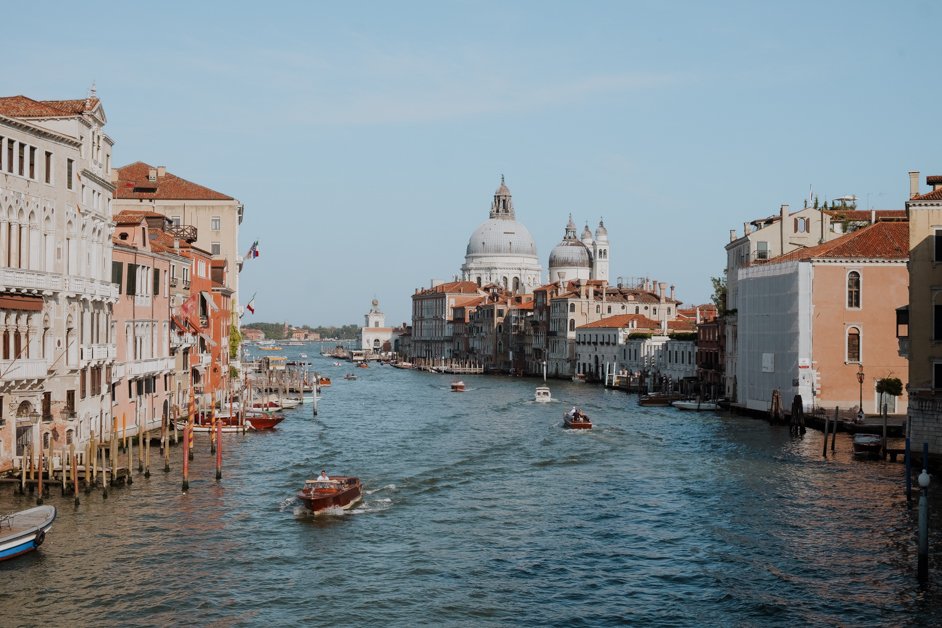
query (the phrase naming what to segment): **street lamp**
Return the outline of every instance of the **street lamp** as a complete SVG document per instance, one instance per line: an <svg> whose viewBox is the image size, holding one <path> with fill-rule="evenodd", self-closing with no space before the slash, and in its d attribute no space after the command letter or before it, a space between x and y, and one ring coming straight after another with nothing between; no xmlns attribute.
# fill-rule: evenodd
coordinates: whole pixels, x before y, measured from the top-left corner
<svg viewBox="0 0 942 628"><path fill-rule="evenodd" d="M859 386L859 412L863 414L862 397L862 390L865 377L863 369L862 363L858 363L858 371L856 375Z"/></svg>

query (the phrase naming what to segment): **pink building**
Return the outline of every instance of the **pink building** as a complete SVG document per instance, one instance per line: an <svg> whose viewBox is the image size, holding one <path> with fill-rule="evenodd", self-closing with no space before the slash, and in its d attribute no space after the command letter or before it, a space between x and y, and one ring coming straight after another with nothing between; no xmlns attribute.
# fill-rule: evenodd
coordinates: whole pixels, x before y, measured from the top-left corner
<svg viewBox="0 0 942 628"><path fill-rule="evenodd" d="M118 434L135 434L141 429L155 429L160 427L162 420L170 416L170 394L175 361L170 355L170 341L169 258L151 249L150 229L147 217L135 212L123 212L115 216L116 227L113 236L113 281L120 287L118 300L113 309L114 333L117 349L117 355L112 382L113 417Z"/></svg>
<svg viewBox="0 0 942 628"><path fill-rule="evenodd" d="M878 222L820 245L797 250L739 270L738 320L740 350L736 373L741 404L753 409L767 410L774 390L778 390L786 409L796 394L800 394L806 409L816 406L857 410L861 404L865 413L878 414L881 401L875 389L878 379L893 377L907 383L908 361L899 355L896 337L896 309L908 303L908 222ZM883 400L890 414L905 414L908 402L905 395L897 399L890 397Z"/></svg>

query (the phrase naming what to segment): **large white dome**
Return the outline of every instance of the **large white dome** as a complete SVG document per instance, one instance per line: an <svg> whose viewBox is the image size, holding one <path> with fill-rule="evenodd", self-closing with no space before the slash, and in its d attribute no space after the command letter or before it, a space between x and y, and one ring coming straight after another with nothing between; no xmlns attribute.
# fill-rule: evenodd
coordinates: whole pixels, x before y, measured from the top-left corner
<svg viewBox="0 0 942 628"><path fill-rule="evenodd" d="M474 231L469 239L466 251L466 256L486 255L537 257L537 253L534 241L530 233L524 225L513 220L501 219L489 219L483 223Z"/></svg>

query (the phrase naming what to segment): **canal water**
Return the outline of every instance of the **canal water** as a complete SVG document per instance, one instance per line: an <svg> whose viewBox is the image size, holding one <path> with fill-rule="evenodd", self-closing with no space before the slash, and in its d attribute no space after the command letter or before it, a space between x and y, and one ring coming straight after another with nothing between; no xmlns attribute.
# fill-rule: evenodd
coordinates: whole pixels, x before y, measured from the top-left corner
<svg viewBox="0 0 942 628"><path fill-rule="evenodd" d="M532 403L536 380L466 375L467 392L449 392L451 377L372 365L351 382L342 377L353 369L316 355L317 348L291 348L285 354L308 351L316 368L333 379L314 418L310 404L291 411L276 432L225 436L223 481L216 483L208 439L197 434L189 493L181 493L181 447L173 448L171 474L156 465L149 480L137 475L131 486L85 496L77 509L55 490L48 501L59 508L59 518L40 551L0 565L0 625L452 625L554 624L559 625L874 625L942 622L938 593L915 585L915 514L906 507L900 464L853 461L848 439L838 439L836 456L823 460L819 432L794 440L785 429L747 418L639 407L635 397L593 386L550 381L556 403ZM361 477L366 499L344 514L308 516L293 495L319 469ZM562 413L576 403L595 421L592 431L562 430ZM0 491L0 512L29 507L33 499Z"/></svg>

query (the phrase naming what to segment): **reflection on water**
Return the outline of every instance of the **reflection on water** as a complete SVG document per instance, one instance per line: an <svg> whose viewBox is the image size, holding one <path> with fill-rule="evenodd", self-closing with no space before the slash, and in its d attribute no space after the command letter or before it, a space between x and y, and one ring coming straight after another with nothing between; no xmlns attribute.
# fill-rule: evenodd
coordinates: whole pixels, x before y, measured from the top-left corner
<svg viewBox="0 0 942 628"><path fill-rule="evenodd" d="M839 437L836 455L823 460L819 433L792 440L786 429L743 418L637 406L634 397L589 386L549 382L558 404L532 403L535 380L466 376L467 392L450 393L451 378L376 366L358 371L358 381L342 380L349 367L316 357L316 366L333 379L314 418L309 405L292 411L276 433L225 436L223 480L217 484L208 441L198 435L188 494L180 491L180 449L173 450L172 472L137 478L131 487L83 496L80 508L52 493L61 514L41 551L0 565L4 586L4 624L279 624L549 623L693 625L942 623L938 594L915 586L915 513L906 508L900 464L853 461L850 441ZM330 473L358 475L364 482L364 499L351 510L312 516L293 498L300 485L324 466ZM562 411L573 403L583 407L596 425L591 431L562 430ZM33 501L0 492L0 511L24 508Z"/></svg>

